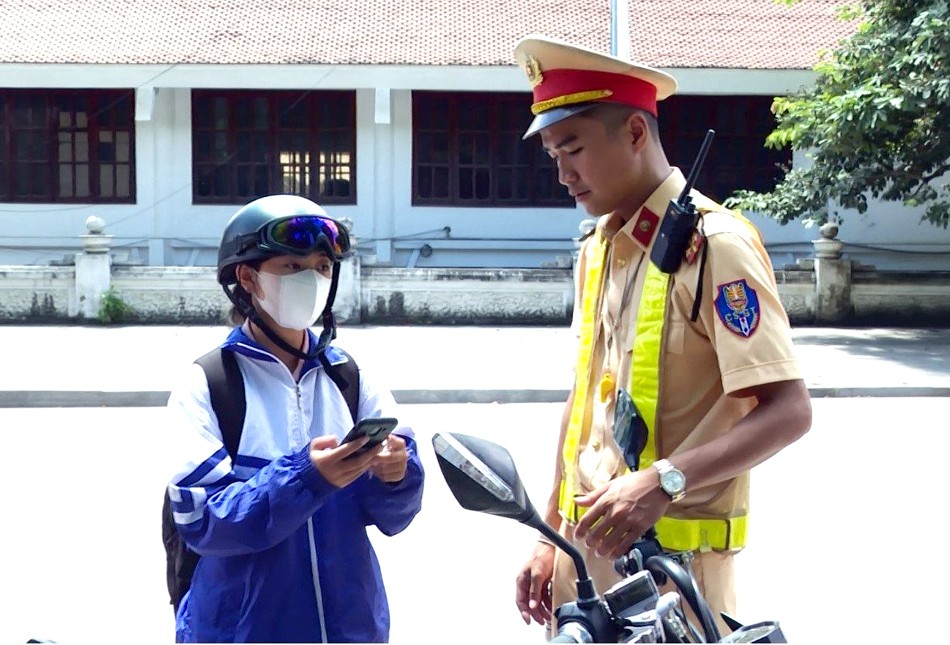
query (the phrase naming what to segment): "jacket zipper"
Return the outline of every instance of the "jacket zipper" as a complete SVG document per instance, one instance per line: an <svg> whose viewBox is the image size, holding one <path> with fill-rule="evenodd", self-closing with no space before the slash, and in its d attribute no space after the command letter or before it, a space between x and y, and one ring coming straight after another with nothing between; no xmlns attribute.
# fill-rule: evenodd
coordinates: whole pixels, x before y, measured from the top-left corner
<svg viewBox="0 0 950 645"><path fill-rule="evenodd" d="M303 390L299 381L296 385L296 393L297 411L296 416L297 420L296 429L299 440L303 446L309 446L309 438L308 427L305 426L302 402Z"/></svg>
<svg viewBox="0 0 950 645"><path fill-rule="evenodd" d="M316 552L315 539L312 518L308 518L307 524L310 552L311 566L312 576L320 626L321 636L321 642L325 643L329 642L326 629L321 587L319 579L319 571Z"/></svg>
<svg viewBox="0 0 950 645"><path fill-rule="evenodd" d="M322 594L319 576L319 570L312 516L307 521L307 525L311 565L312 578L317 608L322 643L329 643L326 627ZM299 380L295 385L297 408L297 430L305 445L307 445L307 436L302 424L303 417L302 402L302 390Z"/></svg>
<svg viewBox="0 0 950 645"><path fill-rule="evenodd" d="M321 638L320 642L329 643L328 639L321 587L319 577L319 570L312 516L307 521L307 527L310 553L311 571L313 585L318 615ZM302 390L300 382L295 382L295 389L297 409L297 431L303 440L305 445L309 445L305 430L302 425L303 414L302 405ZM292 377L284 364L285 371ZM307 375L302 375L301 379Z"/></svg>

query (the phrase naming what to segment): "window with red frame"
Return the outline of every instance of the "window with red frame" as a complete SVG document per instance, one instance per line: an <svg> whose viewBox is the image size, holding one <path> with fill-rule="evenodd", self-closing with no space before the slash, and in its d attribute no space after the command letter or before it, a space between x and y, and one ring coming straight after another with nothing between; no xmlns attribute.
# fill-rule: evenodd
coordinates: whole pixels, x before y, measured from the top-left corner
<svg viewBox="0 0 950 645"><path fill-rule="evenodd" d="M305 196L321 204L356 204L356 148L355 91L230 91L194 90L192 95L193 189L193 201L197 204L240 204L268 194L289 193Z"/></svg>
<svg viewBox="0 0 950 645"><path fill-rule="evenodd" d="M0 201L11 202L96 203L135 203L135 161L134 90L0 89Z"/></svg>
<svg viewBox="0 0 950 645"><path fill-rule="evenodd" d="M413 110L412 203L418 206L553 207L572 207L575 202L558 182L556 165L544 152L537 137L523 142L521 138L530 121L530 95L517 93L417 92L412 93Z"/></svg>

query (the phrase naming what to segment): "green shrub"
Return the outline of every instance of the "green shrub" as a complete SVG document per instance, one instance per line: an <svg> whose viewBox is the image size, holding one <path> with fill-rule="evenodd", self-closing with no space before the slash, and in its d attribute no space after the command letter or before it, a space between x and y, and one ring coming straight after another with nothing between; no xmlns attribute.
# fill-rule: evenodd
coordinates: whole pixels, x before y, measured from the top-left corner
<svg viewBox="0 0 950 645"><path fill-rule="evenodd" d="M119 293L112 288L102 293L98 315L99 321L106 323L122 322L129 319L134 310L124 301Z"/></svg>

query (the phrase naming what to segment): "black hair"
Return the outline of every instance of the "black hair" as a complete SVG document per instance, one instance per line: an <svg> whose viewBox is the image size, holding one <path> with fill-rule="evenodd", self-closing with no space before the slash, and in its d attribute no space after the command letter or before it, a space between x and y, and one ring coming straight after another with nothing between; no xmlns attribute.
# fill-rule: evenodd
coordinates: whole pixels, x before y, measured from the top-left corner
<svg viewBox="0 0 950 645"><path fill-rule="evenodd" d="M642 109L623 104L605 102L586 112L582 113L578 116L584 116L595 119L603 123L608 130L615 130L623 126L632 114L640 114L646 121L651 138L656 142L660 142L658 119L652 114Z"/></svg>
<svg viewBox="0 0 950 645"><path fill-rule="evenodd" d="M235 284L232 294L235 299L242 303L242 305L252 309L253 303L251 294L245 290L238 280ZM231 306L226 317L227 321L234 325L242 325L246 319L246 316L239 307L232 302ZM259 271L263 258L243 264L246 264L256 271Z"/></svg>

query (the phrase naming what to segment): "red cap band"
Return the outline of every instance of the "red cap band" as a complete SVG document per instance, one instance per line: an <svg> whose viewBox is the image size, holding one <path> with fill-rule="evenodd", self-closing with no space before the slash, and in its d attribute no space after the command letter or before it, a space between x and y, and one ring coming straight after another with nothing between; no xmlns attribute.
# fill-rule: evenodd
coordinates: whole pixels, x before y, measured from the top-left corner
<svg viewBox="0 0 950 645"><path fill-rule="evenodd" d="M653 84L630 75L606 72L571 69L555 69L543 71L541 81L534 86L532 111L537 114L553 108L590 102L606 102L626 104L646 111L655 116L657 115L656 95L658 90Z"/></svg>

